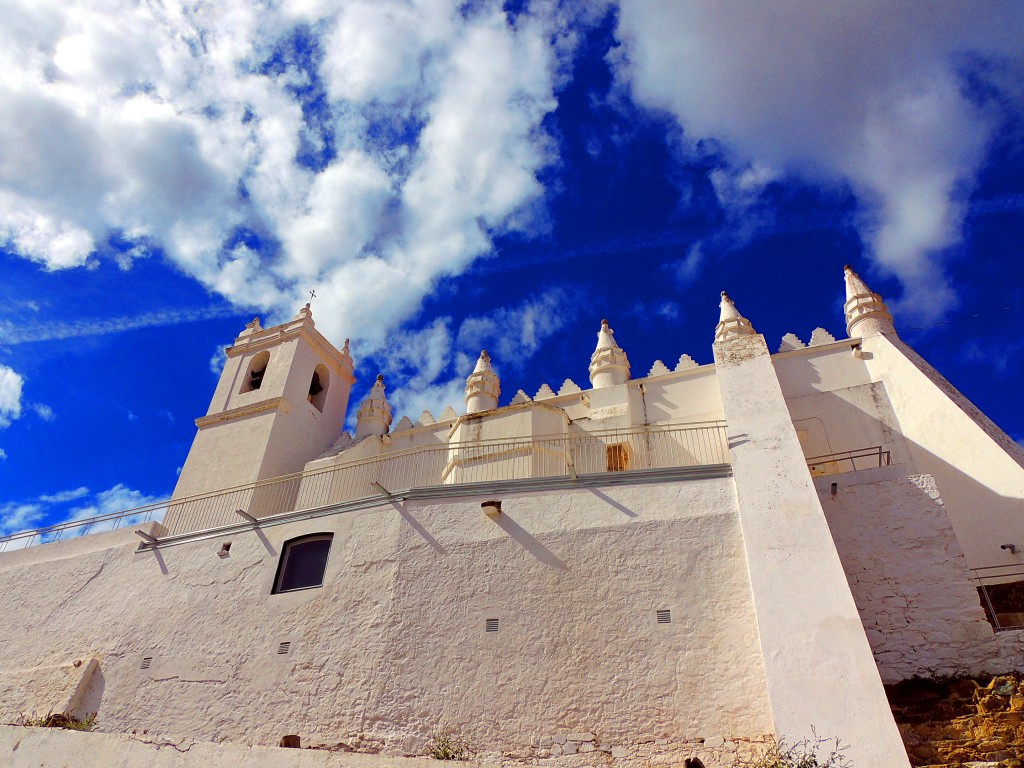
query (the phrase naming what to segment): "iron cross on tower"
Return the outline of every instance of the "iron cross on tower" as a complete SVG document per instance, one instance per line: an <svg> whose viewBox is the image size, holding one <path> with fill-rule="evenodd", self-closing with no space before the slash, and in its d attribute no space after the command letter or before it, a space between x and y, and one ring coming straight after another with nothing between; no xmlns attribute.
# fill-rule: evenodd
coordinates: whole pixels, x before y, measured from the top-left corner
<svg viewBox="0 0 1024 768"><path fill-rule="evenodd" d="M310 304L315 297L316 299L316 294L315 289L309 291L310 299Z"/></svg>

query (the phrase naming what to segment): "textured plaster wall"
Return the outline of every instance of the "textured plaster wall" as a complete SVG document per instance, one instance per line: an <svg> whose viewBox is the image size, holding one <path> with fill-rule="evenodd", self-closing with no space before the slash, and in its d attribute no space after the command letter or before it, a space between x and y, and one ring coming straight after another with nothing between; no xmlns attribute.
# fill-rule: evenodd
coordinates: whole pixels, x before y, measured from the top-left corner
<svg viewBox="0 0 1024 768"><path fill-rule="evenodd" d="M906 475L896 466L816 480L819 496L884 682L891 683L910 678L1005 671L1024 667L1024 646L1012 641L1017 633L1009 633L998 642L981 606L965 560L932 476ZM837 482L836 496L831 495L830 482Z"/></svg>
<svg viewBox="0 0 1024 768"><path fill-rule="evenodd" d="M849 762L867 766L909 766L903 746L889 709L870 648L800 446L771 358L761 335L748 335L716 343L714 350L728 430L739 511L775 729L788 740L814 738L814 734L841 735L850 745Z"/></svg>
<svg viewBox="0 0 1024 768"><path fill-rule="evenodd" d="M218 487L229 487L258 480L265 450L278 415L275 408L199 429L175 488L175 497L180 498L211 491ZM231 478L231 483L223 483L222 478Z"/></svg>
<svg viewBox="0 0 1024 768"><path fill-rule="evenodd" d="M0 695L5 719L20 722L22 715L29 720L34 716L45 716L51 713L72 713L79 717L87 713L81 708L99 665L95 658L79 658L64 664L43 666L31 668L0 669Z"/></svg>
<svg viewBox="0 0 1024 768"><path fill-rule="evenodd" d="M0 556L0 635L8 640L0 651L0 668L13 671L63 664L88 654L101 659L82 709L100 712L100 730L270 744L289 732L326 744L346 740L366 749L421 753L431 732L446 722L480 748L530 752L544 740L586 731L608 747L661 738L757 737L772 730L731 479L721 479L507 496L497 522L482 515L479 498L401 504L235 534L228 558L217 557L222 538L137 553L129 532L104 533L109 549L68 542ZM270 592L283 541L317 530L336 534L323 588L271 596ZM672 624L656 625L655 610L671 609ZM485 618L500 618L500 632L484 633ZM276 653L280 642L292 642L290 654Z"/></svg>
<svg viewBox="0 0 1024 768"><path fill-rule="evenodd" d="M858 452L879 446L888 453L892 464L906 464L910 462L910 456L883 383L875 382L810 394L793 398L787 397L787 404L806 456L813 457L846 452ZM831 473L841 473L854 469L865 469L878 462L875 457L864 456L851 461L837 461L827 468Z"/></svg>
<svg viewBox="0 0 1024 768"><path fill-rule="evenodd" d="M864 339L865 362L873 379L884 382L917 471L932 475L938 484L952 524L970 567L1013 566L1007 572L1024 571L1024 553L1013 554L1000 548L1008 534L1019 537L1024 527L1024 451L900 339L880 335Z"/></svg>

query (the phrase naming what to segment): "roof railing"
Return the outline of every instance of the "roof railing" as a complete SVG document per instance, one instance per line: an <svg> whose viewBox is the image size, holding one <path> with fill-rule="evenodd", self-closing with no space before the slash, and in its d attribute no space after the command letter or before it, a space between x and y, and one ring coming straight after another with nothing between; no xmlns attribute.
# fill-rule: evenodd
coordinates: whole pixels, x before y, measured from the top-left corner
<svg viewBox="0 0 1024 768"><path fill-rule="evenodd" d="M807 464L813 476L839 474L854 471L891 465L891 452L880 445L806 458Z"/></svg>
<svg viewBox="0 0 1024 768"><path fill-rule="evenodd" d="M395 451L365 459L345 462L343 453L335 465L187 497L174 498L136 508L0 537L0 552L153 521L161 523L155 532L137 532L151 545L163 539L279 516L288 512L315 509L381 495L379 489L459 488L498 482L543 478L564 478L575 480L581 476L729 464L729 447L723 422L702 422L529 437L441 444Z"/></svg>

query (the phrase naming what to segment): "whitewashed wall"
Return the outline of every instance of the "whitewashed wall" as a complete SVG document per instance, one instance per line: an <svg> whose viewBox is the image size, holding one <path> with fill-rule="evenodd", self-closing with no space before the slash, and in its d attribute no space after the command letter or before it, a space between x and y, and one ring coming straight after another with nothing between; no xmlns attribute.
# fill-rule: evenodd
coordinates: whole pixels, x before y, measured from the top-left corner
<svg viewBox="0 0 1024 768"><path fill-rule="evenodd" d="M816 484L833 537L884 682L894 682L908 678L964 674L996 673L1024 668L1024 645L1020 641L1021 633L1005 633L998 640L986 619L963 554L932 476L906 475L903 466L818 478ZM830 489L833 481L837 485L834 497Z"/></svg>
<svg viewBox="0 0 1024 768"><path fill-rule="evenodd" d="M606 744L630 744L657 738L757 737L771 729L732 481L721 479L505 497L503 514L496 522L483 515L477 498L389 506L232 535L230 557L219 559L220 538L138 553L126 531L1 555L0 666L10 678L32 674L31 669L95 655L101 666L83 709L99 709L101 730L272 744L286 732L326 744L349 738L391 752L420 752L437 726L447 722L477 746L524 751L558 735L589 733ZM289 537L331 530L335 537L324 588L271 596L280 545ZM674 622L657 625L655 610L670 608ZM500 632L484 633L484 619L500 618ZM283 640L293 643L289 656L275 653ZM46 709L48 692L42 690L37 706ZM153 658L149 670L139 669L144 656Z"/></svg>

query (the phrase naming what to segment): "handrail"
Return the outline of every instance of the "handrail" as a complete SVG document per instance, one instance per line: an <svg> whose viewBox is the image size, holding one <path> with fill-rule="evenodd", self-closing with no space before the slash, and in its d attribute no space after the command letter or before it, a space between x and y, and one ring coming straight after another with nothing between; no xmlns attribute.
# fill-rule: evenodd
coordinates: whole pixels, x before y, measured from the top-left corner
<svg viewBox="0 0 1024 768"><path fill-rule="evenodd" d="M891 465L891 452L879 445L865 448L853 449L819 456L807 457L806 462L813 475L822 475L839 474L850 471L854 471L865 468L873 468ZM849 462L849 467L847 468L840 462ZM870 460L857 463L859 459Z"/></svg>
<svg viewBox="0 0 1024 768"><path fill-rule="evenodd" d="M60 540L67 536L110 530L151 521L163 522L158 537L173 536L241 522L241 518L256 520L290 511L308 509L376 495L375 484L388 488L439 487L534 477L565 477L614 471L728 464L728 443L723 422L700 422L526 437L419 446L185 497L167 499L144 506L11 534L0 537L0 551ZM607 452L615 444L614 456Z"/></svg>

